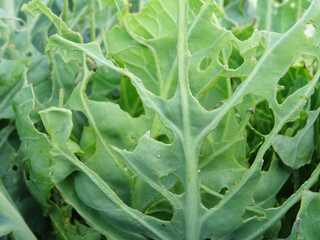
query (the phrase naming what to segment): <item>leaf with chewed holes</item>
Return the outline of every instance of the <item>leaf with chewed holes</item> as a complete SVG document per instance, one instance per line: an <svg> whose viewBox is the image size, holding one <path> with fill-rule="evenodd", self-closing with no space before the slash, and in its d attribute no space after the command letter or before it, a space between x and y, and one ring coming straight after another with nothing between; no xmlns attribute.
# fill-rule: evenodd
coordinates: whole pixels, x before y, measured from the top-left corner
<svg viewBox="0 0 320 240"><path fill-rule="evenodd" d="M74 58L83 54L93 60L100 67L105 66L129 78L146 108L156 113L150 134L141 135L151 127L133 129L135 124L144 123L145 116L133 119L113 104L90 101L85 94L87 83L93 73L85 71L85 77L75 90L65 108L50 108L40 112L45 128L51 137L54 183L71 205L96 229L111 239L142 239L146 238L163 239L250 239L261 238L266 230L277 224L288 210L300 200L301 193L312 186L320 174L320 166L316 167L310 178L282 204L276 207L260 206L255 202L261 194L256 190L261 178L270 180L270 174L278 175L283 172L274 160L268 172L262 174L263 160L280 130L300 113L313 93L320 75L319 69L308 83L295 91L279 104L276 98L279 80L299 56L306 54L320 57L319 43L320 35L318 30L320 1L314 0L306 13L290 30L277 36L264 34L271 46L265 49L258 63L255 58L262 32L257 32L245 41L238 40L231 33L211 20L218 7L210 0L202 2L201 8L191 0L167 1L151 0L140 14L130 14L117 6L122 25L105 34L108 53L107 57L116 59L119 66L112 60L105 58L97 42L82 44L58 35L51 36L47 49L56 49L66 57ZM235 143L246 137L244 130L249 121L250 114L259 114L255 120L262 118L264 108L274 115L269 131L255 133L262 139L251 158L243 160L245 147L236 149ZM95 137L98 155L92 154L86 160L68 144L73 125L71 110L82 111L88 119L89 127L86 131L86 142ZM158 194L146 209L131 207L129 192L125 198L115 184L117 179L122 186L123 176L137 178ZM222 171L212 171L212 179L204 175L209 165L199 167L199 156L203 141L206 145L210 139L217 139L210 144L212 148L223 147L224 142L231 147L222 151L228 159ZM228 85L221 106L203 107L199 99L210 91L221 78ZM158 124L165 127L172 135L166 143L153 138L153 127ZM172 211L172 219L164 220L144 213L156 212L157 206L165 211ZM217 198L214 206L206 207L201 198L203 191ZM123 130L137 130L136 143L132 144ZM213 170L219 170L218 156L206 161L215 163ZM94 168L89 164L102 158L100 169ZM128 179L129 190L135 191L135 180ZM241 79L238 85L231 84L231 77ZM224 175L224 170L233 172L234 176ZM285 180L277 176L277 182L282 185ZM236 138L231 132L240 130ZM125 225L126 229L119 229L119 225ZM92 143L89 150L95 152ZM161 203L167 201L167 205Z"/></svg>

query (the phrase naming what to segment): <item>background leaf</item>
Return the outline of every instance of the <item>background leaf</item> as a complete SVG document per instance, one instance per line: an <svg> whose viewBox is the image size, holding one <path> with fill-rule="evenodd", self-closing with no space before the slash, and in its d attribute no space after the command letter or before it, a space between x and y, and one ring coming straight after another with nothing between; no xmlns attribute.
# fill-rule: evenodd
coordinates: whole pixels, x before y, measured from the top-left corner
<svg viewBox="0 0 320 240"><path fill-rule="evenodd" d="M5 219L21 214L34 234L40 239L232 239L265 239L316 238L317 233L308 225L318 223L313 216L317 211L309 211L319 190L319 110L320 104L318 91L319 69L319 0L307 1L180 0L166 1L78 0L40 0L24 1L0 1L0 96L3 100L0 104L0 176L11 197L6 193L3 203L8 200L10 212L0 210ZM18 216L14 221L20 222L24 230L28 228Z"/></svg>

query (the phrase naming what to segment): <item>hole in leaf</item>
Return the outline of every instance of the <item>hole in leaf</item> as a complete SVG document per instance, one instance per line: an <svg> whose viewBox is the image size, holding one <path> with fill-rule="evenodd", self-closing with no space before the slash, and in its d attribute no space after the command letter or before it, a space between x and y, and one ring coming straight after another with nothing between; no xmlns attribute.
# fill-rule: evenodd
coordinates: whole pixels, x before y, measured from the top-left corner
<svg viewBox="0 0 320 240"><path fill-rule="evenodd" d="M99 67L96 72L93 76L89 83L87 87L88 88L86 92L89 98L96 101L117 101L122 93L120 95L120 80L121 76L116 72L106 67ZM92 63L88 62L88 67L92 67Z"/></svg>
<svg viewBox="0 0 320 240"><path fill-rule="evenodd" d="M241 165L246 168L252 164L256 156L257 152L261 145L264 141L264 136L259 132L253 128L250 122L255 115L257 110L255 105L260 102L262 98L258 96L249 94L245 96L242 100L241 104L237 105L235 108L235 116L237 121L233 124L228 124L233 127L237 124L243 128L239 129L246 128L242 136L243 140L235 143L238 148L236 152L240 152L238 151L244 152L244 156L242 161L238 160L241 159L239 156L235 157ZM238 132L240 131L235 129L231 132ZM243 146L239 149L241 142Z"/></svg>
<svg viewBox="0 0 320 240"><path fill-rule="evenodd" d="M296 219L300 206L301 201L300 201L297 203L287 211L285 215L281 220L281 227L279 232L278 237L282 239L287 238L290 236L292 228Z"/></svg>
<svg viewBox="0 0 320 240"><path fill-rule="evenodd" d="M163 143L167 144L171 144L169 143L171 142L168 136L164 134L160 134L162 135L157 136L155 140L156 140Z"/></svg>
<svg viewBox="0 0 320 240"><path fill-rule="evenodd" d="M251 166L254 161L259 150L261 146L264 142L264 137L263 137L258 133L256 131L252 131L252 129L247 129L247 133L248 145L249 146L247 150L246 156L247 156L249 166Z"/></svg>
<svg viewBox="0 0 320 240"><path fill-rule="evenodd" d="M232 49L232 45L233 44L229 43L219 52L219 61L223 66L227 66L228 68L228 60L231 54Z"/></svg>
<svg viewBox="0 0 320 240"><path fill-rule="evenodd" d="M37 121L35 124L34 122L34 127L36 128L38 132L43 133L47 135L49 135L44 126L41 120Z"/></svg>
<svg viewBox="0 0 320 240"><path fill-rule="evenodd" d="M80 141L83 132L83 128L88 126L89 124L88 118L81 112L72 110L72 116L73 128L71 134L71 139L77 143L79 144L79 139Z"/></svg>
<svg viewBox="0 0 320 240"><path fill-rule="evenodd" d="M294 183L293 185L294 179L292 173L291 175L287 180L278 193L276 197L279 204L281 204L287 200L294 192Z"/></svg>
<svg viewBox="0 0 320 240"><path fill-rule="evenodd" d="M82 217L76 210L77 209L72 208L71 213L71 217L70 222L73 224L78 223L79 225L79 223L83 225L85 227L90 227L90 226Z"/></svg>
<svg viewBox="0 0 320 240"><path fill-rule="evenodd" d="M204 206L208 209L210 209L214 207L221 201L221 197L219 197L216 195L214 195L208 192L203 189L201 189L201 201Z"/></svg>
<svg viewBox="0 0 320 240"><path fill-rule="evenodd" d="M29 52L26 52L25 56L26 54L26 57L32 57L32 55L33 55L31 51L27 51Z"/></svg>
<svg viewBox="0 0 320 240"><path fill-rule="evenodd" d="M129 78L122 77L120 81L120 93L119 102L120 108L127 112L132 116L137 117L143 114L144 112L144 108L142 102L142 101L135 88L131 82Z"/></svg>
<svg viewBox="0 0 320 240"><path fill-rule="evenodd" d="M0 130L6 127L10 122L10 120L8 119L0 119Z"/></svg>
<svg viewBox="0 0 320 240"><path fill-rule="evenodd" d="M279 104L282 104L285 100L288 97L296 91L310 82L314 75L318 65L317 59L313 56L305 55L301 55L290 67L283 77L278 81L277 93L276 97Z"/></svg>
<svg viewBox="0 0 320 240"><path fill-rule="evenodd" d="M234 93L239 86L244 80L240 78L231 78L231 82L232 90Z"/></svg>
<svg viewBox="0 0 320 240"><path fill-rule="evenodd" d="M50 192L51 194L50 200L53 202L57 203L59 207L60 206L61 207L66 206L66 204L61 195L59 191L54 187L53 187Z"/></svg>
<svg viewBox="0 0 320 240"><path fill-rule="evenodd" d="M229 68L233 69L237 69L238 68L243 64L244 60L241 56L238 49L237 49L234 44L233 47L230 58L229 57L228 64Z"/></svg>
<svg viewBox="0 0 320 240"><path fill-rule="evenodd" d="M179 195L183 194L185 191L185 189L183 184L179 179L174 185L171 191L172 191L172 193Z"/></svg>
<svg viewBox="0 0 320 240"><path fill-rule="evenodd" d="M18 171L18 166L14 164L13 166L12 164L12 170L14 171Z"/></svg>
<svg viewBox="0 0 320 240"><path fill-rule="evenodd" d="M146 209L144 213L147 215L155 217L162 220L169 221L172 219L173 215L173 209L170 203L166 199L162 199L152 204Z"/></svg>
<svg viewBox="0 0 320 240"><path fill-rule="evenodd" d="M199 69L202 71L204 71L208 69L211 65L213 60L212 61L212 57L208 56L205 57L204 57L200 60Z"/></svg>
<svg viewBox="0 0 320 240"><path fill-rule="evenodd" d="M239 50L235 43L234 42L230 42L220 51L219 55L219 59L220 63L230 69L236 69L240 67L243 64L244 60L240 54Z"/></svg>
<svg viewBox="0 0 320 240"><path fill-rule="evenodd" d="M235 110L236 109L230 109L223 119L219 123L215 129L209 133L202 143L200 150L199 163L201 181L204 191L201 192L202 203L205 207L210 208L216 205L219 200L219 196L222 195L238 181L246 170L248 165L246 155L247 144L246 137L246 126L249 118L245 118L239 121L239 117Z"/></svg>
<svg viewBox="0 0 320 240"><path fill-rule="evenodd" d="M112 101L118 100L120 97L120 91L117 89L113 89L115 90L110 91L107 95L108 98Z"/></svg>
<svg viewBox="0 0 320 240"><path fill-rule="evenodd" d="M229 186L229 187L240 177L243 167L247 167L246 158L246 126L248 121L248 117L242 116L238 113L236 108L234 108L229 110L227 114L223 117L216 128L209 133L202 143L200 150L199 165L202 183L218 192L222 187ZM224 174L224 181L217 181L211 179L219 178L219 174ZM207 182L213 182L214 186L210 184Z"/></svg>
<svg viewBox="0 0 320 240"><path fill-rule="evenodd" d="M224 195L226 192L227 190L228 192L228 188L224 187L224 189L223 187L219 193L220 194Z"/></svg>
<svg viewBox="0 0 320 240"><path fill-rule="evenodd" d="M306 112L305 111L301 111L299 115L292 121L286 123L282 128L279 133L279 134L291 137L294 137L298 132L299 131L303 129L306 125L308 117Z"/></svg>
<svg viewBox="0 0 320 240"><path fill-rule="evenodd" d="M255 56L251 56L251 58L253 61L253 63L257 63L265 52L266 50L265 46L263 44L259 44L259 45L256 50L256 54Z"/></svg>
<svg viewBox="0 0 320 240"><path fill-rule="evenodd" d="M310 23L308 23L305 28L304 33L307 38L309 38L313 37L314 34L316 30L316 26L314 24Z"/></svg>
<svg viewBox="0 0 320 240"><path fill-rule="evenodd" d="M268 171L271 165L272 160L274 153L274 151L273 150L269 148L265 153L263 157L263 165L262 170L264 171Z"/></svg>
<svg viewBox="0 0 320 240"><path fill-rule="evenodd" d="M253 20L253 22L245 26L238 28L234 28L232 31L235 37L242 41L244 41L250 38L252 35L255 29L254 26L255 22Z"/></svg>
<svg viewBox="0 0 320 240"><path fill-rule="evenodd" d="M250 120L249 121L250 125L253 129L254 130L261 134L266 135L273 129L274 123L274 116L273 112L269 107L269 103L265 100L263 100L255 106L248 108L248 110L251 114Z"/></svg>
<svg viewBox="0 0 320 240"><path fill-rule="evenodd" d="M145 135L155 139L156 140L165 144L169 144L173 142L175 137L172 131L169 129L161 122L158 114L156 114L155 120L156 120L158 124L156 128L154 128L149 131L145 133Z"/></svg>
<svg viewBox="0 0 320 240"><path fill-rule="evenodd" d="M30 172L29 165L25 162L23 162L23 168L24 176L26 180L26 181L30 181Z"/></svg>
<svg viewBox="0 0 320 240"><path fill-rule="evenodd" d="M25 22L27 21L26 14L24 12L20 11L19 10L18 17L19 18ZM19 23L22 27L23 23L23 22L19 21Z"/></svg>
<svg viewBox="0 0 320 240"><path fill-rule="evenodd" d="M180 195L184 193L185 191L184 185L178 177L171 173L165 176L161 177L161 182L168 190L169 191L174 194Z"/></svg>
<svg viewBox="0 0 320 240"><path fill-rule="evenodd" d="M317 85L315 88L315 89L311 97L310 98L310 110L315 110L319 108L320 106L320 85Z"/></svg>
<svg viewBox="0 0 320 240"><path fill-rule="evenodd" d="M17 151L18 151L20 147L20 143L22 142L20 142L18 134L16 130L14 130L9 136L8 141L13 148Z"/></svg>
<svg viewBox="0 0 320 240"><path fill-rule="evenodd" d="M226 101L228 101L231 95L231 93L234 93L239 86L243 81L243 79L239 78L220 78L215 81L211 88L199 95L198 99L200 103L206 110L210 111L218 108L223 105ZM231 84L231 90L229 93L230 86Z"/></svg>
<svg viewBox="0 0 320 240"><path fill-rule="evenodd" d="M219 78L213 85L212 87L205 92L199 97L199 101L203 108L204 107L208 111L216 109L220 107L228 98L228 90L227 92L229 81L231 80L224 78Z"/></svg>
<svg viewBox="0 0 320 240"><path fill-rule="evenodd" d="M55 1L52 6L51 9L54 14L58 16L60 15L63 8L63 3L61 2Z"/></svg>

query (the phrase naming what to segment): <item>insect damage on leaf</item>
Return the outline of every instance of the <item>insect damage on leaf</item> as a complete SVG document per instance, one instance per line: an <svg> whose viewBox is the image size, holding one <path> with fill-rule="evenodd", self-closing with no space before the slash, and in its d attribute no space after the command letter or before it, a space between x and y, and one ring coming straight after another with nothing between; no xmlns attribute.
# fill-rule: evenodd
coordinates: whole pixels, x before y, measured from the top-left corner
<svg viewBox="0 0 320 240"><path fill-rule="evenodd" d="M0 237L9 233L17 239L35 239L34 234L44 239L53 237L68 239L182 239L193 240L270 239L297 238L320 239L317 230L320 204L318 179L320 174L318 138L320 97L318 83L320 72L318 60L320 56L318 27L320 23L320 0L306 1L247 1L177 0L149 0L128 2L121 0L101 0L49 2L33 0L26 4L3 4L0 16L0 35L5 36L0 42L0 98L5 100L0 103L0 210L0 218L8 222L7 229L0 231ZM41 230L33 227L24 211L30 205L18 199L34 198L34 209L43 209L36 221L49 224ZM8 20L7 16L25 18L20 9L25 10L27 24L23 27ZM28 73L24 72L28 63Z"/></svg>
<svg viewBox="0 0 320 240"><path fill-rule="evenodd" d="M316 28L313 24L309 23L310 24L307 24L305 28L304 33L307 38L309 38L313 37L314 33L315 35Z"/></svg>
<svg viewBox="0 0 320 240"><path fill-rule="evenodd" d="M98 68L96 63L93 59L89 58L86 59L91 63L92 67L92 71L95 72L96 72Z"/></svg>

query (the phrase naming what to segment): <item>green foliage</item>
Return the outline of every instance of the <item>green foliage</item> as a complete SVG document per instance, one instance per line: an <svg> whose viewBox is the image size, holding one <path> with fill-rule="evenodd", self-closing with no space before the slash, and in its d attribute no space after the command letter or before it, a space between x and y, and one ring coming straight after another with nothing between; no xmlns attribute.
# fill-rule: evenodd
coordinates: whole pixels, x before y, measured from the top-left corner
<svg viewBox="0 0 320 240"><path fill-rule="evenodd" d="M283 1L143 0L127 2L123 0L48 0L16 1L2 0L0 4L0 95L0 235L5 239L115 239L210 239L214 240L249 239L318 239L320 205L319 194L319 111L320 107L319 84L320 1Z"/></svg>

